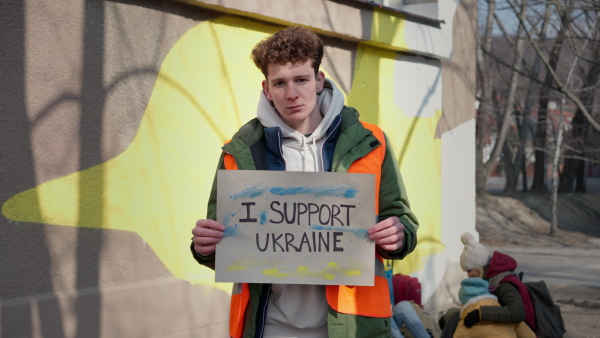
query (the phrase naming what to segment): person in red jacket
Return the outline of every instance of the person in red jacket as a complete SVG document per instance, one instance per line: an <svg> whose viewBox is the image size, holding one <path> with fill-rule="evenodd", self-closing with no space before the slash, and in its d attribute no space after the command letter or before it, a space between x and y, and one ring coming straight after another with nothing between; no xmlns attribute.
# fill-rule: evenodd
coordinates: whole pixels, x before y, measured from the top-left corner
<svg viewBox="0 0 600 338"><path fill-rule="evenodd" d="M518 323L524 321L533 329L535 329L535 315L528 291L514 271L517 267L517 262L511 257L496 251L491 254L488 248L474 239L473 235L467 232L460 236L464 246L460 259L461 268L466 272L469 278L482 278L489 282L489 290L497 297L501 307L490 307L484 306L467 314L464 318L464 324L468 329L480 321L504 323ZM450 309L439 321L439 325L443 329L442 337L452 337L460 319L459 309Z"/></svg>
<svg viewBox="0 0 600 338"><path fill-rule="evenodd" d="M459 298L463 306L461 309L461 320L453 336L455 338L476 338L499 337L532 338L536 337L534 333L529 326L522 322L517 323L503 322L481 321L467 329L463 321L466 319L466 315L475 311L479 311L482 307L501 307L497 297L489 292L489 283L483 279L474 277L464 279L461 283L461 288L459 291Z"/></svg>

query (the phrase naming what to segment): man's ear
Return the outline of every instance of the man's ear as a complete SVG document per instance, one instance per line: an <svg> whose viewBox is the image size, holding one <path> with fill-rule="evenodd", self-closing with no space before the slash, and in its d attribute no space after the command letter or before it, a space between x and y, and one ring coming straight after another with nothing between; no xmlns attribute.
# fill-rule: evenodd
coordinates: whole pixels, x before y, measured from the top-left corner
<svg viewBox="0 0 600 338"><path fill-rule="evenodd" d="M263 91L266 97L269 101L272 101L272 97L269 91L268 84L266 80L264 80L263 79L262 84Z"/></svg>
<svg viewBox="0 0 600 338"><path fill-rule="evenodd" d="M317 93L321 93L324 87L325 76L323 72L321 71L320 70L317 74L316 78L317 88Z"/></svg>

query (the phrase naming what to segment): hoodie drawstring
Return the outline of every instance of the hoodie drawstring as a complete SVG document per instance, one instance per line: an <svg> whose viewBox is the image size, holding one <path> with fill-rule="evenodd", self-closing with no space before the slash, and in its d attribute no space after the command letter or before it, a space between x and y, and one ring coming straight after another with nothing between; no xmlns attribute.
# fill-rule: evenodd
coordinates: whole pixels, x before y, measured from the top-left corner
<svg viewBox="0 0 600 338"><path fill-rule="evenodd" d="M312 139L312 148L314 159L313 164L314 162L314 171L317 172L319 171L319 165L318 167L319 159L319 158L317 154L316 139L314 136Z"/></svg>
<svg viewBox="0 0 600 338"><path fill-rule="evenodd" d="M314 160L313 161L313 171L318 173L319 169L319 157L317 153L316 138L312 138L312 143L310 142L306 142L306 137L303 137L302 140L301 147L300 149L302 158L303 166L302 165L303 171L306 171L307 157L307 148L312 154Z"/></svg>

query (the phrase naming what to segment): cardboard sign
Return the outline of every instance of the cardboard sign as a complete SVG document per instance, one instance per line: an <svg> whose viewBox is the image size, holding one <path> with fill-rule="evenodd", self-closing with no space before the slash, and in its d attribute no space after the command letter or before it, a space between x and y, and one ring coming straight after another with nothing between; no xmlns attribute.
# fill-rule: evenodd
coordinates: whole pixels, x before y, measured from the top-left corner
<svg viewBox="0 0 600 338"><path fill-rule="evenodd" d="M279 171L232 171L222 170L218 172L217 220L226 226L225 236L217 246L216 255L216 282L237 282L293 284L355 285L373 286L374 282L375 245L368 237L368 229L375 224L374 174L285 172Z"/></svg>

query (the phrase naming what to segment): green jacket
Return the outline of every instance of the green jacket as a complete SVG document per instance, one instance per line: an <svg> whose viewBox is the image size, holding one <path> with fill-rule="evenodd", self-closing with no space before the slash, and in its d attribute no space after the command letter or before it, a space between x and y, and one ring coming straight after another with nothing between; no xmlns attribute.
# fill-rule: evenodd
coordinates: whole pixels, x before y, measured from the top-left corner
<svg viewBox="0 0 600 338"><path fill-rule="evenodd" d="M417 235L418 221L410 209L408 199L394 153L388 143L384 160L382 166L379 196L379 208L378 219L381 221L396 215L405 226L403 247L393 252L388 252L378 248L380 255L388 259L401 259L413 251L417 243ZM381 145L371 131L363 127L358 118L359 114L354 108L344 107L341 112L341 123L331 159L331 172L346 172L354 161L364 156L377 147ZM218 169L225 169L224 160L225 154L232 154L240 170L250 170L263 169L258 158L265 141L265 135L264 128L257 119L253 119L242 127L223 148L223 152L219 162ZM330 307L328 318L329 337L391 337L390 318L378 318L338 313ZM244 337L254 337L254 329L260 301L264 288L264 284L249 284L251 295L249 306L249 312L247 311ZM215 220L216 216L216 174L208 204L207 218ZM193 257L201 264L214 269L214 254L207 256L198 255L191 245Z"/></svg>
<svg viewBox="0 0 600 338"><path fill-rule="evenodd" d="M491 307L485 306L481 308L481 321L501 322L518 323L525 320L526 316L525 310L521 296L516 286L508 282L502 282L494 292L502 306L498 307L495 306Z"/></svg>

